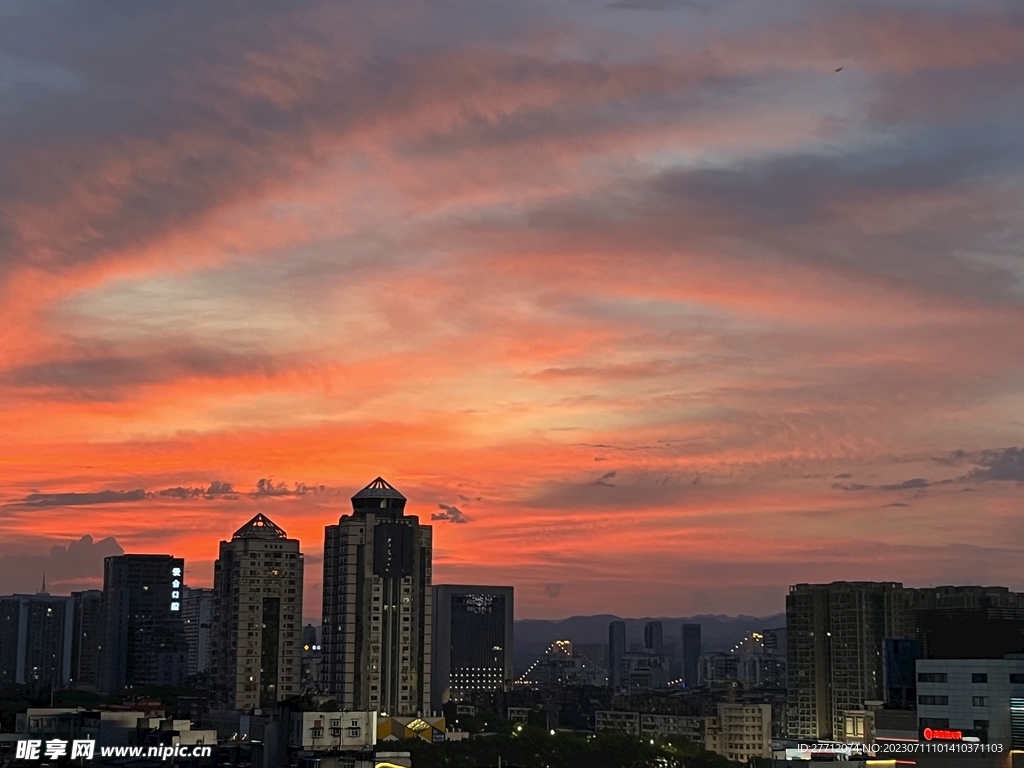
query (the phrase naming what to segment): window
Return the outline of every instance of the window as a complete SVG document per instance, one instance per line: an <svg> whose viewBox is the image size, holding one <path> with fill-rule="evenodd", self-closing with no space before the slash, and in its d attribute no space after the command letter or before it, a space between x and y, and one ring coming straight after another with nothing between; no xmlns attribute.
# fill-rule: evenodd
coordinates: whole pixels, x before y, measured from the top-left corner
<svg viewBox="0 0 1024 768"><path fill-rule="evenodd" d="M921 728L929 727L935 729L949 729L949 718L920 718L919 723Z"/></svg>
<svg viewBox="0 0 1024 768"><path fill-rule="evenodd" d="M947 673L918 673L918 683L943 683L947 682Z"/></svg>
<svg viewBox="0 0 1024 768"><path fill-rule="evenodd" d="M972 702L973 706L978 706L982 707L987 706L987 697L981 696L972 696Z"/></svg>
<svg viewBox="0 0 1024 768"><path fill-rule="evenodd" d="M1010 684L1024 684L1024 674L1010 674Z"/></svg>
<svg viewBox="0 0 1024 768"><path fill-rule="evenodd" d="M986 731L989 727L989 720L974 720L973 726L975 731Z"/></svg>
<svg viewBox="0 0 1024 768"><path fill-rule="evenodd" d="M944 695L919 695L918 702L920 705L943 706L948 705L948 696Z"/></svg>
<svg viewBox="0 0 1024 768"><path fill-rule="evenodd" d="M972 683L988 683L988 678L987 673L972 673Z"/></svg>

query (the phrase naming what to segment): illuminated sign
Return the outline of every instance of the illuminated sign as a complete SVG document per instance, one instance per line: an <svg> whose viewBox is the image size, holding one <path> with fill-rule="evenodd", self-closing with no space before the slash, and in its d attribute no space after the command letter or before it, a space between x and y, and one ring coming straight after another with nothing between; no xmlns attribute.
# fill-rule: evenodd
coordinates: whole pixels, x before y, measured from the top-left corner
<svg viewBox="0 0 1024 768"><path fill-rule="evenodd" d="M926 726L923 731L923 736L926 741L938 740L951 741L959 741L963 740L963 733L959 730L935 729Z"/></svg>
<svg viewBox="0 0 1024 768"><path fill-rule="evenodd" d="M170 611L175 612L180 611L180 589L182 585L180 580L182 576L182 567L172 567L171 572L173 579L171 584L172 588L171 596L172 600L170 604Z"/></svg>

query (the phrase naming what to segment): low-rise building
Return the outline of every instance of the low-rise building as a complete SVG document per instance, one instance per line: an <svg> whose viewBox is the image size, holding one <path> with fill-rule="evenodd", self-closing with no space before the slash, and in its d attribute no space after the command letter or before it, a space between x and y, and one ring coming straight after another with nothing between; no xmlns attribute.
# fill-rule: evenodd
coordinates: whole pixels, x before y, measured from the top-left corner
<svg viewBox="0 0 1024 768"><path fill-rule="evenodd" d="M706 718L704 725L705 749L724 756L730 760L745 763L756 757L771 758L771 708L770 704L728 703L719 703L717 716Z"/></svg>
<svg viewBox="0 0 1024 768"><path fill-rule="evenodd" d="M595 727L597 731L612 730L646 738L667 739L674 737L686 738L696 743L701 743L701 719L695 716L621 711L600 710L595 713Z"/></svg>
<svg viewBox="0 0 1024 768"><path fill-rule="evenodd" d="M432 742L441 742L446 740L446 719L442 717L423 717L394 716L378 718L376 729L377 741L392 741L410 739L419 739Z"/></svg>
<svg viewBox="0 0 1024 768"><path fill-rule="evenodd" d="M360 751L372 749L377 741L378 720L376 712L368 711L331 712L305 711L290 714L288 744L290 749L306 752L324 752L348 750Z"/></svg>

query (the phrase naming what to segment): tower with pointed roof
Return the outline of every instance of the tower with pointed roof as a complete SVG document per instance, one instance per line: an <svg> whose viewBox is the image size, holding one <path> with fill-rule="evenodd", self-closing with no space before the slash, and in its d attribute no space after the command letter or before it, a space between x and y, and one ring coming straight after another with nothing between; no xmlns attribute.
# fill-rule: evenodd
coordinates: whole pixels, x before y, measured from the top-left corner
<svg viewBox="0 0 1024 768"><path fill-rule="evenodd" d="M211 642L211 673L219 703L226 708L245 711L271 707L281 700L298 695L301 691L303 557L298 540L289 538L285 531L261 513L234 532L230 541L222 541L214 570L214 624Z"/></svg>
<svg viewBox="0 0 1024 768"><path fill-rule="evenodd" d="M431 587L432 531L430 525L420 525L418 517L405 514L406 498L380 476L352 497L352 513L341 516L338 524L325 527L321 684L343 709L375 711L386 716L414 716L430 712L432 592Z"/></svg>

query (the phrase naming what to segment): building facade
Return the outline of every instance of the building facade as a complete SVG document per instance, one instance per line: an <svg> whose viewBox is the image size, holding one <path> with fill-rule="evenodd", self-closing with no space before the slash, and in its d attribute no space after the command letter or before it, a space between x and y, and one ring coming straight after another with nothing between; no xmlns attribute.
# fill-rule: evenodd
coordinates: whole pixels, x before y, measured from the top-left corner
<svg viewBox="0 0 1024 768"><path fill-rule="evenodd" d="M34 595L14 595L0 598L0 683L26 684L34 688L60 688L70 684L72 670L71 659L74 616L74 606L71 598L51 596L44 591Z"/></svg>
<svg viewBox="0 0 1024 768"><path fill-rule="evenodd" d="M289 539L285 532L264 515L258 514L234 533L230 541L220 542L219 557L214 566L212 659L211 674L218 701L228 709L241 710L271 707L279 701L301 692L301 662L303 559L298 539Z"/></svg>
<svg viewBox="0 0 1024 768"><path fill-rule="evenodd" d="M754 757L771 758L771 708L770 704L719 703L717 717L710 717L705 720L705 749L724 756L730 760L741 763L747 763Z"/></svg>
<svg viewBox="0 0 1024 768"><path fill-rule="evenodd" d="M209 673L211 650L211 635L213 623L213 613L214 593L213 589L183 587L183 596L182 611L188 650L186 672L189 679Z"/></svg>
<svg viewBox="0 0 1024 768"><path fill-rule="evenodd" d="M100 683L101 657L105 631L105 616L103 612L103 594L101 590L88 590L71 593L74 614L73 623L71 663L71 687L82 690L98 691Z"/></svg>
<svg viewBox="0 0 1024 768"><path fill-rule="evenodd" d="M168 555L120 555L106 558L104 564L103 612L106 622L102 652L100 690L106 693L113 693L127 686L151 685L178 686L184 682L187 650L181 610L184 560Z"/></svg>
<svg viewBox="0 0 1024 768"><path fill-rule="evenodd" d="M352 497L353 512L325 529L322 646L322 686L344 709L376 711L385 716L414 716L431 711L432 603L431 573L432 551L431 526L420 525L418 517L404 514L407 499L380 477Z"/></svg>
<svg viewBox="0 0 1024 768"><path fill-rule="evenodd" d="M918 734L921 741L953 741L976 740L988 744L1002 744L1004 751L1024 749L1024 658L1009 659L924 659L916 661Z"/></svg>
<svg viewBox="0 0 1024 768"><path fill-rule="evenodd" d="M431 710L438 713L443 703L450 700L458 700L467 693L477 690L498 691L510 688L513 680L514 589L508 586L436 585L433 589L433 628L431 678Z"/></svg>
<svg viewBox="0 0 1024 768"><path fill-rule="evenodd" d="M887 638L902 637L913 631L907 612L903 586L897 583L837 582L824 585L799 584L791 588L787 598L787 664L789 737L800 739L843 739L844 711L861 710L867 701L884 701L883 641Z"/></svg>

